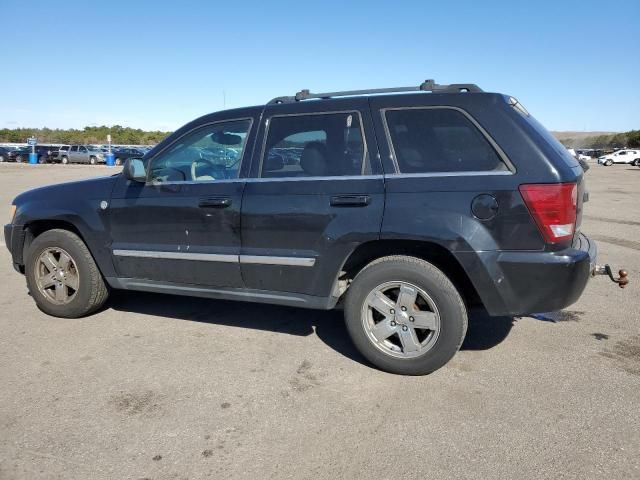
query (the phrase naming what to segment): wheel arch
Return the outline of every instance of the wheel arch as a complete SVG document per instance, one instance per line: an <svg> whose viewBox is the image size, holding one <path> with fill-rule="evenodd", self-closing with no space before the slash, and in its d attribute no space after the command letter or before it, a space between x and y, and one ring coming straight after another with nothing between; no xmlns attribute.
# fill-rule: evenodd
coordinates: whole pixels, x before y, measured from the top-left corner
<svg viewBox="0 0 640 480"><path fill-rule="evenodd" d="M351 280L367 265L380 258L392 255L404 255L419 258L433 264L448 277L458 290L468 306L483 304L467 273L458 260L449 250L441 245L431 241L411 240L381 239L360 244L349 256L345 261L339 273L339 280Z"/></svg>
<svg viewBox="0 0 640 480"><path fill-rule="evenodd" d="M21 258L22 262L24 262L24 255L33 240L43 233L50 230L57 229L67 230L75 234L90 248L84 236L78 227L73 223L71 221L58 219L40 219L31 221L24 225L25 237Z"/></svg>

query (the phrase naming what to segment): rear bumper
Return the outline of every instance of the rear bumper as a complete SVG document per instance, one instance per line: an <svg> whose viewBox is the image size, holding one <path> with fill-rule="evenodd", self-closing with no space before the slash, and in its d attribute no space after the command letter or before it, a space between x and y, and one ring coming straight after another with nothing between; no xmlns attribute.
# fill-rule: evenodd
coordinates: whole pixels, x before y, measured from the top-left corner
<svg viewBox="0 0 640 480"><path fill-rule="evenodd" d="M518 315L559 310L576 302L584 290L594 268L597 257L597 245L585 235L580 234L571 248L555 252L523 252L519 251L485 252L462 254L461 261L488 312L492 315Z"/></svg>
<svg viewBox="0 0 640 480"><path fill-rule="evenodd" d="M25 231L23 225L8 224L4 226L4 237L6 246L11 254L14 268L21 273L21 267L23 264L23 260L22 255L25 237Z"/></svg>

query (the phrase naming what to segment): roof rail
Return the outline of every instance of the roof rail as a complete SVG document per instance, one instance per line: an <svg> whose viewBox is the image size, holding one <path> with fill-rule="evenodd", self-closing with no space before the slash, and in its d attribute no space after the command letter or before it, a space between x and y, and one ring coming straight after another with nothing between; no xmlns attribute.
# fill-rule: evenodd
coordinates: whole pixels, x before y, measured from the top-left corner
<svg viewBox="0 0 640 480"><path fill-rule="evenodd" d="M312 93L307 89L299 91L293 96L287 96L277 97L269 101L268 104L273 104L292 103L310 99L326 99L338 97L363 95L372 94L398 93L405 92L417 92L422 91L436 93L456 93L471 92L475 93L484 91L474 84L456 84L444 85L436 84L434 79L430 79L415 87L398 87L358 90L344 91L321 93Z"/></svg>

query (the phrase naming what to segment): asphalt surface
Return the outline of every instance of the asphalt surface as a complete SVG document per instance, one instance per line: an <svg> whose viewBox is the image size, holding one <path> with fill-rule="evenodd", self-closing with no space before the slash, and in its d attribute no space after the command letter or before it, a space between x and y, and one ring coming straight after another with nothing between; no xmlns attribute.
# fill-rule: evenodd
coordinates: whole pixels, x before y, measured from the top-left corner
<svg viewBox="0 0 640 480"><path fill-rule="evenodd" d="M57 320L41 313L27 294L24 279L12 269L8 251L0 251L0 479L67 479L332 478L633 479L640 479L640 187L640 167L592 167L587 176L591 199L587 206L582 230L598 241L601 261L628 268L633 283L623 291L601 276L591 281L579 302L560 313L521 318L489 318L474 312L463 348L447 366L427 377L403 377L383 373L367 365L349 343L339 312L320 312L281 307L134 293L117 293L103 312L80 320ZM0 205L8 205L17 193L43 184L113 173L108 167L1 164L0 169Z"/></svg>

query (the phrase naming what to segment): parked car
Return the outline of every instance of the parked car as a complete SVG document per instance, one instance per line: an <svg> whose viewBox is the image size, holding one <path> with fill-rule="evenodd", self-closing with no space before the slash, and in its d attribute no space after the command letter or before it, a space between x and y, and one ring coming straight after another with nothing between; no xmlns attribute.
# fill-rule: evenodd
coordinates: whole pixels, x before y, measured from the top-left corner
<svg viewBox="0 0 640 480"><path fill-rule="evenodd" d="M145 154L144 152L138 149L134 148L120 148L114 152L115 158L115 165L121 165L126 160L130 158L142 158Z"/></svg>
<svg viewBox="0 0 640 480"><path fill-rule="evenodd" d="M619 150L610 154L602 156L598 158L598 164L609 166L616 164L628 164L636 166L640 166L640 150L622 149L624 150Z"/></svg>
<svg viewBox="0 0 640 480"><path fill-rule="evenodd" d="M12 147L0 146L0 163L7 162L9 161L9 156L10 152L14 150L14 147Z"/></svg>
<svg viewBox="0 0 640 480"><path fill-rule="evenodd" d="M59 154L60 162L64 164L71 163L87 163L92 165L105 162L105 154L96 147L85 145L73 145L71 146L66 146L60 147Z"/></svg>
<svg viewBox="0 0 640 480"><path fill-rule="evenodd" d="M324 309L343 305L347 330L357 349L378 368L401 374L425 374L440 368L454 356L466 334L468 309L479 304L492 315L519 315L562 309L578 300L595 268L597 245L580 231L585 193L584 171L567 150L512 97L486 92L471 84L439 85L429 80L406 94L408 88L314 94L302 90L296 96L276 98L265 105L218 112L196 119L164 139L145 160L127 159L122 174L36 189L19 195L13 202L14 216L3 232L15 269L25 274L30 295L44 313L70 319L94 313L105 303L111 289L136 290ZM286 162L281 150L289 149Z"/></svg>
<svg viewBox="0 0 640 480"><path fill-rule="evenodd" d="M9 150L7 158L9 162L13 162L20 163L28 161L29 157L29 153L31 152L31 147L25 146L17 147Z"/></svg>

